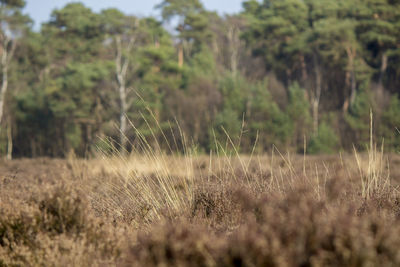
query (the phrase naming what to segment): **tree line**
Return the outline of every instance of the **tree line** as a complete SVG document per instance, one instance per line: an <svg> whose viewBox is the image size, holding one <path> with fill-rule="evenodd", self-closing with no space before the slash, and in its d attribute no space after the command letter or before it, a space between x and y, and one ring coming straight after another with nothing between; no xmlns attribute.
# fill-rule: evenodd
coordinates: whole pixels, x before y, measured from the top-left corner
<svg viewBox="0 0 400 267"><path fill-rule="evenodd" d="M400 0L245 0L242 12L223 16L205 9L200 0L165 0L155 7L160 10L161 18L130 16L116 9L106 9L97 13L78 1L53 11L48 22L42 24L40 31L32 31L32 19L22 13L25 0L0 0L0 68L1 73L0 102L0 153L4 156L30 157L45 156L62 157L72 151L81 156L86 156L105 146L103 140L108 137L121 151L139 148L147 137L146 145L166 149L173 144L179 151L184 138L192 149L203 152L235 146L242 153L270 151L273 146L301 153L327 153L352 149L353 145L360 149L366 148L370 131L370 110L374 115L373 133L391 152L400 149L400 103L398 95L400 88ZM174 31L167 31L165 25L176 25Z"/></svg>

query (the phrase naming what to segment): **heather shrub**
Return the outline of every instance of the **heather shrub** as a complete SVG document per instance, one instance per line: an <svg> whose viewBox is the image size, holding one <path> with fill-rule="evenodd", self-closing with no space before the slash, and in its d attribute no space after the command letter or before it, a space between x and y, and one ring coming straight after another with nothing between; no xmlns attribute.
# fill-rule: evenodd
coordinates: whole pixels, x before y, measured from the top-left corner
<svg viewBox="0 0 400 267"><path fill-rule="evenodd" d="M225 156L175 156L159 155L87 161L64 162L65 166L58 164L54 171L65 170L62 176L72 179L59 181L48 175L43 177L36 173L25 179L26 173L14 175L16 166L9 163L12 176L0 176L0 266L292 266L399 266L400 226L400 196L397 189L400 173L395 170L389 173L383 154L375 148L370 154L342 155L340 159L335 156L300 156L275 150L271 155ZM35 171L54 162L50 160L43 160L40 164L35 161ZM388 155L390 164L400 163L398 155Z"/></svg>
<svg viewBox="0 0 400 267"><path fill-rule="evenodd" d="M214 228L200 227L194 222L180 221L170 221L154 227L148 232L141 234L138 243L130 248L129 264L145 263L146 266L303 266L375 266L379 265L396 266L400 263L400 257L397 252L400 241L396 236L400 233L400 229L391 209L378 208L376 200L370 200L368 204L371 208L368 213L359 214L361 201L354 202L350 201L344 205L339 205L338 201L317 200L313 191L306 187L301 186L284 195L278 194L269 194L257 197L245 189L236 192L231 200L242 207L234 212L236 216L242 216L243 220L236 227L224 232L215 231Z"/></svg>
<svg viewBox="0 0 400 267"><path fill-rule="evenodd" d="M91 228L92 224L87 213L86 205L84 197L78 191L73 191L64 185L54 189L54 191L44 193L39 203L40 217L38 219L44 231L55 234L60 234L64 233L73 235L77 235Z"/></svg>
<svg viewBox="0 0 400 267"><path fill-rule="evenodd" d="M166 221L156 226L151 228L149 234L140 234L138 240L138 244L130 248L130 253L126 262L126 266L135 266L139 265L148 266L217 266L215 261L218 251L220 240L214 237L213 233L200 226L183 221Z"/></svg>
<svg viewBox="0 0 400 267"><path fill-rule="evenodd" d="M0 264L6 265L27 265L31 266L42 265L53 265L58 266L63 262L68 265L81 266L85 263L90 264L113 259L119 254L117 238L111 235L105 224L100 220L92 216L86 199L83 194L64 184L53 187L48 187L46 192L37 198L34 195L29 203L17 203L17 209L10 205L5 205L0 211Z"/></svg>
<svg viewBox="0 0 400 267"><path fill-rule="evenodd" d="M38 224L37 220L34 215L37 210L32 207L26 206L16 212L9 206L7 207L3 207L0 211L0 244L3 249L13 250L13 247L20 245L34 246L35 237L40 230Z"/></svg>
<svg viewBox="0 0 400 267"><path fill-rule="evenodd" d="M198 188L195 192L190 219L194 221L204 221L215 229L223 230L227 230L234 227L239 224L242 219L241 215L242 211L242 206L235 198L237 188L231 185L219 186L215 184Z"/></svg>

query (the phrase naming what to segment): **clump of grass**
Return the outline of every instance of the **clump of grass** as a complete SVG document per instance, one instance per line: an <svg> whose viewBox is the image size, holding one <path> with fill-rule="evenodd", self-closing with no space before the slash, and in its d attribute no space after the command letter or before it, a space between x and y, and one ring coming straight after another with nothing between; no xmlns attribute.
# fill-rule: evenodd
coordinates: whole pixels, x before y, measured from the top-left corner
<svg viewBox="0 0 400 267"><path fill-rule="evenodd" d="M136 145L131 144L134 149L130 155L120 152L111 142L105 141L113 152L113 156L102 154L102 161L103 171L113 178L106 180L98 180L98 190L92 197L93 201L108 214L112 214L116 220L122 220L136 226L162 219L164 216L173 217L189 212L194 199L194 190L193 160L192 151L188 148L183 134L180 130L183 152L180 156L175 154L158 122L157 124L162 135L170 148L169 155L161 150L159 140L149 125L152 140L145 136L130 122L136 134Z"/></svg>
<svg viewBox="0 0 400 267"><path fill-rule="evenodd" d="M370 115L370 141L368 149L368 159L363 161L354 147L354 152L358 167L361 180L361 193L364 198L369 199L376 195L380 195L386 193L390 190L390 174L389 170L388 161L384 155L384 146L383 141L380 149L377 148L377 144L373 139L373 115L371 110Z"/></svg>

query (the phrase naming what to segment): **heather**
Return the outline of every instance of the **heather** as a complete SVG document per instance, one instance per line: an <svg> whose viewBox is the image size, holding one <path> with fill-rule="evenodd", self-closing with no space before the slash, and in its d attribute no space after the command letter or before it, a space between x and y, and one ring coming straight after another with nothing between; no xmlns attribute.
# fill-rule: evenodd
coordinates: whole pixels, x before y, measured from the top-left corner
<svg viewBox="0 0 400 267"><path fill-rule="evenodd" d="M382 155L385 162L371 162L368 154L314 157L294 155L224 156L211 158L204 156L171 156L154 154L152 160L142 155L133 155L127 158L109 157L103 159L83 160L71 157L67 160L42 159L2 162L0 234L1 264L5 266L71 265L112 266L297 266L398 266L400 259L398 255L400 206L397 165L400 161L399 156L394 154ZM373 172L380 175L364 181ZM364 182L371 183L363 188Z"/></svg>

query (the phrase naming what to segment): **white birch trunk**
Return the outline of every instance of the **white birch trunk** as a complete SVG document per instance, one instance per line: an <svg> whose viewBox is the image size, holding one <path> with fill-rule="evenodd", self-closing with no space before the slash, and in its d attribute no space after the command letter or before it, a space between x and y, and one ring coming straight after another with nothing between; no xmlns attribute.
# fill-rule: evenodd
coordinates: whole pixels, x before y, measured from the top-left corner
<svg viewBox="0 0 400 267"><path fill-rule="evenodd" d="M1 61L2 81L0 89L0 123L3 121L5 106L6 95L8 87L8 75L9 65L13 56L16 45L16 43L11 40L8 36L2 35L2 46L0 47L1 51ZM7 154L6 158L10 160L12 159L12 140L11 123L8 123L7 128Z"/></svg>
<svg viewBox="0 0 400 267"><path fill-rule="evenodd" d="M116 41L117 52L116 59L116 75L117 79L119 96L120 106L120 125L119 129L120 133L120 139L121 153L125 155L127 143L128 141L126 136L127 132L127 121L126 114L129 108L127 100L126 76L129 65L129 59L123 56L123 52L121 36L117 36L115 41ZM135 39L131 38L125 52L128 53L130 52L133 46L134 40Z"/></svg>

